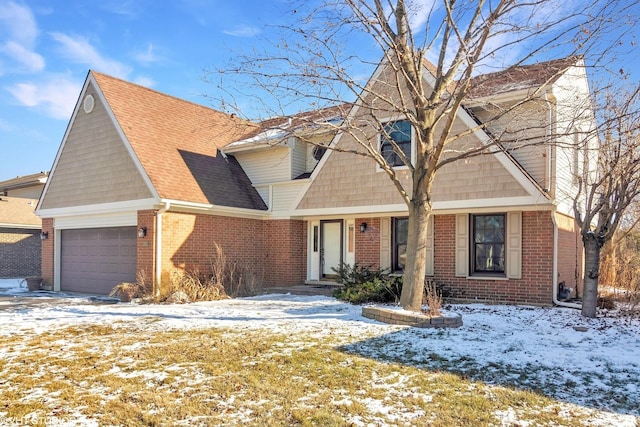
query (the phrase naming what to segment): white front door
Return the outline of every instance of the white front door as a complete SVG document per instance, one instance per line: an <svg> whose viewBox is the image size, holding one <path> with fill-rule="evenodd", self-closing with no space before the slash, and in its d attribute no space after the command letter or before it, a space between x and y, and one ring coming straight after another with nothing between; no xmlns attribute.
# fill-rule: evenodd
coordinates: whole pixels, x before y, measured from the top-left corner
<svg viewBox="0 0 640 427"><path fill-rule="evenodd" d="M342 234L343 228L343 220L328 220L320 222L320 254L321 274L322 278L333 278L337 275L333 268L337 269L343 260L342 256L343 252L342 244L343 240Z"/></svg>

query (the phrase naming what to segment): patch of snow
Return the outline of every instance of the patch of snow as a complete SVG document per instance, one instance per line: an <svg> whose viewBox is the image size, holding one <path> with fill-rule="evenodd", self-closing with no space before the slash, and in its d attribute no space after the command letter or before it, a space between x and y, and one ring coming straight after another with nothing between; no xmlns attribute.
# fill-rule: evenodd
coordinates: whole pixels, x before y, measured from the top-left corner
<svg viewBox="0 0 640 427"><path fill-rule="evenodd" d="M610 396L620 396L619 402L640 402L640 319L614 317L610 314L593 319L583 318L577 310L565 308L548 308L521 306L495 306L479 304L445 306L446 312L463 315L464 326L454 329L423 329L383 324L361 316L362 307L341 302L329 297L270 294L248 298L175 305L145 305L129 304L97 305L80 298L53 298L32 305L0 307L0 334L7 336L42 333L49 330L94 324L131 325L146 331L174 329L228 328L236 333L259 330L285 335L299 348L310 345L314 338L331 338L350 354L431 369L451 369L468 364L483 375L484 383L497 385L517 383L518 387L540 390L557 401L559 406L584 415L591 425L635 426L640 423L640 407L629 404L617 406ZM366 402L371 411L388 417L405 416L409 419L424 414L389 412L399 410L391 408L383 401L373 399ZM377 377L371 387L383 384L398 391L415 392L406 388L406 377ZM503 425L527 425L512 408L497 414ZM250 419L250 411L235 413L237 419ZM220 407L233 408L233 399L219 403ZM575 331L574 326L587 327L587 332ZM349 421L362 426L362 420L356 417ZM348 398L341 395L341 402L347 404ZM114 368L113 375L124 374ZM428 403L432 396L423 396Z"/></svg>
<svg viewBox="0 0 640 427"><path fill-rule="evenodd" d="M11 279L0 279L0 295L5 294L10 294L28 292L28 291L25 279L21 278L13 278Z"/></svg>

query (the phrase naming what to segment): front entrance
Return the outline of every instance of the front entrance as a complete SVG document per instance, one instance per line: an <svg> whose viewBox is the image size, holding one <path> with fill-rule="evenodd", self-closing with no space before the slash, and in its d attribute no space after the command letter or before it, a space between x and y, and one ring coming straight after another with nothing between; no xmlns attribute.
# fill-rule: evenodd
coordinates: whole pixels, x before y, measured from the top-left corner
<svg viewBox="0 0 640 427"><path fill-rule="evenodd" d="M320 222L320 256L321 278L326 279L332 279L336 277L336 273L333 269L337 269L343 261L343 220L325 220Z"/></svg>

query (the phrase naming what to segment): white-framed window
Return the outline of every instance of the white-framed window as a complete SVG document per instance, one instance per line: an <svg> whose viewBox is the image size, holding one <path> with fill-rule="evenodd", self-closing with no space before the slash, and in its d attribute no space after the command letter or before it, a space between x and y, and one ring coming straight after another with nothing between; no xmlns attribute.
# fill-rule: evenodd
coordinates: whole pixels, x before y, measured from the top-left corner
<svg viewBox="0 0 640 427"><path fill-rule="evenodd" d="M408 120L390 120L383 124L383 129L380 135L380 152L390 166L395 167L401 167L406 166L394 147L393 142L399 148L410 161L413 161L413 139L412 134L413 130L411 124Z"/></svg>

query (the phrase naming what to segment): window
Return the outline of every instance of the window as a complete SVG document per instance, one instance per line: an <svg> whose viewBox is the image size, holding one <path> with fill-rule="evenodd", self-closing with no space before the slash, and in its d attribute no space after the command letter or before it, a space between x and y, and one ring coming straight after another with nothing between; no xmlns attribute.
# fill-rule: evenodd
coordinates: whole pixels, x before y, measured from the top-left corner
<svg viewBox="0 0 640 427"><path fill-rule="evenodd" d="M385 124L381 137L380 149L383 156L389 165L396 167L405 165L399 155L395 152L391 141L395 142L395 143L410 160L411 158L411 124L405 120L398 120L400 121L390 122Z"/></svg>
<svg viewBox="0 0 640 427"><path fill-rule="evenodd" d="M471 265L473 273L498 273L505 274L505 214L491 214L489 215L472 215L471 226L472 239L471 248Z"/></svg>
<svg viewBox="0 0 640 427"><path fill-rule="evenodd" d="M393 218L392 241L392 263L393 271L400 271L404 270L406 259L407 240L408 232L408 218L404 217L405 218Z"/></svg>

